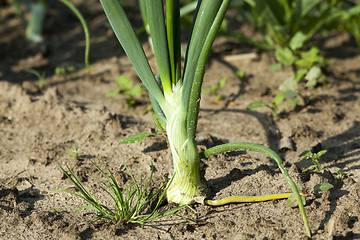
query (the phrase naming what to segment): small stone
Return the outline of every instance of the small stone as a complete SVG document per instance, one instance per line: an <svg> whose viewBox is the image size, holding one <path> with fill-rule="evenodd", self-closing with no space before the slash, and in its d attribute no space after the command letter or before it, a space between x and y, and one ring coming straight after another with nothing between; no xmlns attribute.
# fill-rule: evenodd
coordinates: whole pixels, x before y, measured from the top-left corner
<svg viewBox="0 0 360 240"><path fill-rule="evenodd" d="M288 137L284 137L280 139L279 148L280 151L289 151L287 150L295 151L296 149L295 144L292 140L292 139Z"/></svg>

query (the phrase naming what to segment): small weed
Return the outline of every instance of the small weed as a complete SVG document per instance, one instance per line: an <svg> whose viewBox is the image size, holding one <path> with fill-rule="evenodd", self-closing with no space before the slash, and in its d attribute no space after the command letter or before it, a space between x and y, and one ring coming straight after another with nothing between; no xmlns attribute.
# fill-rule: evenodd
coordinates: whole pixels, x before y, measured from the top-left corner
<svg viewBox="0 0 360 240"><path fill-rule="evenodd" d="M103 171L93 162L92 163L96 169L106 178L107 182L91 176L90 177L99 183L102 190L104 190L113 200L114 208L101 204L95 196L88 191L67 164L66 166L69 173L61 167L60 168L65 175L71 180L80 193L76 193L68 190L56 190L54 191L69 193L77 196L83 199L91 205L83 206L76 211L77 212L83 209L88 209L95 210L101 214L93 218L90 222L94 222L100 220L104 220L109 223L112 224L122 221L127 224L135 224L135 223L143 225L147 222L171 214L176 215L174 213L187 205L183 205L161 213L157 211L165 195L167 189L170 184L164 183L155 193L151 194L149 190L154 170L152 165L150 178L144 187L142 184L142 178L139 184L130 172L125 163L125 167L132 180L132 183L124 189L119 186L112 172L109 169L107 174ZM151 213L144 213L146 207L158 197L158 199L154 208Z"/></svg>
<svg viewBox="0 0 360 240"><path fill-rule="evenodd" d="M269 108L272 112L272 116L274 117L278 117L279 115L286 107L299 104L300 101L297 99L291 99L287 101L285 101L287 97L282 93L278 94L273 98L271 105L261 101L252 102L247 108L249 110L255 109L256 108L265 107ZM280 106L284 101L286 102L285 105Z"/></svg>
<svg viewBox="0 0 360 240"><path fill-rule="evenodd" d="M216 99L219 100L223 100L224 98L224 96L219 94L219 92L218 94L219 89L223 88L226 82L226 78L225 77L223 78L215 85L213 85L209 88L203 90L204 93L209 93L215 95Z"/></svg>
<svg viewBox="0 0 360 240"><path fill-rule="evenodd" d="M126 76L120 76L115 80L118 90L111 90L107 93L107 97L114 97L118 96L122 94L126 96L126 100L129 108L133 107L137 102L135 98L139 98L144 90L141 86L134 86L133 81L133 80Z"/></svg>
<svg viewBox="0 0 360 240"><path fill-rule="evenodd" d="M78 160L79 158L78 154L80 151L80 149L72 149L65 152L68 154L72 154L71 158Z"/></svg>
<svg viewBox="0 0 360 240"><path fill-rule="evenodd" d="M322 183L315 185L312 192L322 192L327 191L334 187L332 184L328 183ZM301 184L297 184L298 188L301 191L300 196L301 194L301 199L304 205L306 204L306 200L305 197L309 195L306 190L302 188ZM296 202L296 197L294 194L290 194L292 195L287 199L287 201L286 205L289 207Z"/></svg>
<svg viewBox="0 0 360 240"><path fill-rule="evenodd" d="M301 158L303 155L303 160L306 160L311 159L313 163L314 164L302 171L305 172L310 170L314 170L320 171L324 169L324 168L319 162L319 158L327 152L327 150L322 150L317 153L313 153L310 151L306 151L301 154L300 155Z"/></svg>
<svg viewBox="0 0 360 240"><path fill-rule="evenodd" d="M57 75L61 75L65 77L68 75L66 74L70 74L74 72L75 72L75 67L73 66L69 66L65 67L56 67L54 72L56 76Z"/></svg>
<svg viewBox="0 0 360 240"><path fill-rule="evenodd" d="M237 70L236 72L236 76L240 79L244 78L246 76L246 72L245 71L240 69L241 70Z"/></svg>
<svg viewBox="0 0 360 240"><path fill-rule="evenodd" d="M339 169L339 170L336 171L337 177L337 179L342 180L350 174L350 171L344 172L343 171Z"/></svg>
<svg viewBox="0 0 360 240"><path fill-rule="evenodd" d="M34 75L38 78L39 84L38 82L38 87L40 91L42 90L44 86L44 82L46 75L45 71L44 73L43 71L41 74L37 71L33 69L29 69L25 70L25 71Z"/></svg>

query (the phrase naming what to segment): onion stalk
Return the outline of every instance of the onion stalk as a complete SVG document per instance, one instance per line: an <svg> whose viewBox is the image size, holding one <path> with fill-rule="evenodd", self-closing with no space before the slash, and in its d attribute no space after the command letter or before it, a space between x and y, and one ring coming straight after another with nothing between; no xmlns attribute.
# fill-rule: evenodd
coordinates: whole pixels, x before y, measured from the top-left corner
<svg viewBox="0 0 360 240"><path fill-rule="evenodd" d="M174 165L174 177L167 191L167 201L182 204L190 204L196 202L211 205L213 203L217 205L240 201L238 197L231 197L223 201L215 202L206 199L208 190L207 185L200 167L200 159L219 153L240 149L245 149L259 151L265 153L276 161L286 181L290 186L296 197L309 237L311 233L302 201L296 185L291 179L283 165L280 157L273 151L263 146L257 144L245 143L226 144L209 149L199 154L195 139L198 118L201 89L206 65L212 44L231 0L199 0L195 12L190 38L188 42L183 69L181 71L180 40L180 0L166 0L166 15L162 0L149 0L143 1L142 12L146 11L146 16L159 75L155 76L150 66L143 49L121 5L118 0L100 0L102 5L116 36L133 65L138 75L148 90L154 112L165 125ZM287 195L274 195L269 199L280 199ZM258 201L270 200L260 197Z"/></svg>

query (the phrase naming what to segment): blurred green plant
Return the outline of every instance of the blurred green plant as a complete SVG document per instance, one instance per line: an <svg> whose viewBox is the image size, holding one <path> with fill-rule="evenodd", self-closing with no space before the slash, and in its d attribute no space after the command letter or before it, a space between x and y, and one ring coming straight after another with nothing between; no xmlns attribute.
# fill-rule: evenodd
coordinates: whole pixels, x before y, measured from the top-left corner
<svg viewBox="0 0 360 240"><path fill-rule="evenodd" d="M39 84L38 82L38 87L39 91L42 91L44 86L44 82L46 75L46 73L44 72L40 73L37 71L33 69L27 69L24 71L30 73L34 75L38 78Z"/></svg>
<svg viewBox="0 0 360 240"><path fill-rule="evenodd" d="M320 183L316 185L315 185L313 189L312 188L312 193L318 192L322 192L327 191L333 188L334 187L332 184L328 183ZM302 188L301 184L297 184L297 187L300 189L301 193L301 199L304 205L306 205L306 198L304 197L308 196L308 193ZM290 194L292 195L287 199L287 201L286 205L289 207L295 203L296 202L296 198L294 194Z"/></svg>
<svg viewBox="0 0 360 240"><path fill-rule="evenodd" d="M351 172L350 171L344 172L343 171L339 169L339 170L336 171L337 177L337 179L342 180L348 176Z"/></svg>
<svg viewBox="0 0 360 240"><path fill-rule="evenodd" d="M43 43L43 26L45 18L49 8L53 4L54 0L39 0L35 1L25 0L9 0L11 5L14 7L16 15L20 18L25 28L25 37L27 41L38 43ZM82 15L76 7L68 0L58 0L65 5L74 13L81 23L84 31L86 44L85 51L85 64L86 68L90 69L89 58L90 44L90 40L89 31L85 20ZM21 8L21 4L23 4L27 7L29 14L29 19L26 19L25 14ZM41 51L45 51L46 47L42 47Z"/></svg>
<svg viewBox="0 0 360 240"><path fill-rule="evenodd" d="M71 158L77 160L79 159L79 155L80 149L72 149L65 152L68 154L72 154Z"/></svg>
<svg viewBox="0 0 360 240"><path fill-rule="evenodd" d="M56 67L54 72L56 76L57 75L61 75L65 77L68 75L66 74L70 74L74 72L75 72L75 67L73 66L67 66L63 67Z"/></svg>
<svg viewBox="0 0 360 240"><path fill-rule="evenodd" d="M284 66L289 66L293 68L294 75L283 83L280 89L284 92L298 93L298 82L304 81L306 87L314 88L318 83L326 85L327 81L323 73L323 68L327 66L328 62L310 39L316 34L324 31L337 30L335 31L344 30L349 32L355 37L360 47L360 2L353 0L333 0L329 1L315 0L274 0L270 1L256 0L233 0L231 6L238 11L237 21L246 20L257 27L264 37L265 41L261 42L253 39L246 39L242 34L223 33L226 35L251 44L263 49L274 50L277 63L269 67L271 71L276 71L280 69Z"/></svg>
<svg viewBox="0 0 360 240"><path fill-rule="evenodd" d="M204 89L203 92L204 93L209 93L213 95L215 95L215 96L217 100L221 100L225 98L223 95L219 94L219 90L224 87L226 82L226 78L225 77L221 79L220 80L217 84L213 85L209 88Z"/></svg>
<svg viewBox="0 0 360 240"><path fill-rule="evenodd" d="M268 104L264 102L260 101L256 101L251 103L246 109L251 110L262 107L266 107L270 109L272 112L272 116L276 118L278 117L281 112L285 110L285 108L291 106L299 104L300 101L298 99L294 99L295 96L287 96L283 93L278 93L273 99L271 104Z"/></svg>
<svg viewBox="0 0 360 240"><path fill-rule="evenodd" d="M117 77L115 81L117 86L118 90L111 90L107 93L107 97L115 97L121 95L121 94L126 96L126 99L128 107L130 108L136 105L137 101L136 99L140 97L143 91L144 93L145 89L139 85L135 86L134 87L133 81L132 79L126 76L122 75L122 76Z"/></svg>

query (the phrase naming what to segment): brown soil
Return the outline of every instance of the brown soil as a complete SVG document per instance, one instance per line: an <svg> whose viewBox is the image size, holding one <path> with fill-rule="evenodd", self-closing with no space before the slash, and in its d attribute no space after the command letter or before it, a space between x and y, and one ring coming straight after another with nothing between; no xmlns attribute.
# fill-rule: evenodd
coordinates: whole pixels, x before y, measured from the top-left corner
<svg viewBox="0 0 360 240"><path fill-rule="evenodd" d="M130 180L124 170L123 159L138 180L140 176L149 177L151 163L155 165L154 180L159 181L172 170L172 159L165 140L161 135L137 144L117 145L122 139L135 133L155 131L151 114L145 113L149 103L146 94L135 108L128 109L125 97L106 98L108 90L116 89L114 79L120 75L128 76L140 83L129 61L122 51L109 28L105 25L106 19L97 0L85 1L76 0L76 4L84 14L91 31L91 62L93 67L88 75L81 67L84 47L83 34L81 26L71 12L59 3L55 4L47 19L44 32L47 49L46 54L40 54L38 46L24 42L22 38L23 30L21 23L9 6L0 8L0 133L0 217L0 239L255 239L307 239L298 207L286 207L286 200L271 201L252 204L233 204L216 208L198 205L193 206L197 214L188 209L178 213L198 223L192 224L174 216L163 218L145 225L144 229L139 226L104 225L87 223L95 214L90 211L73 212L83 205L85 201L68 194L49 191L55 189L74 190L70 182L65 178L59 168L67 163L80 177L91 190L97 186L87 174L99 176L90 160L102 168L112 170L122 185ZM202 150L223 142L249 142L263 144L279 152L283 157L292 178L309 190L319 183L328 182L336 186L329 191L309 196L305 207L315 239L360 239L360 163L360 109L359 52L353 40L347 34L334 34L322 40L324 53L331 59L326 76L329 82L327 86L306 90L307 104L302 103L299 107L286 109L279 119L274 120L267 108L249 112L245 106L254 101L270 102L277 91L279 84L291 75L291 69L286 69L273 73L267 70L274 61L273 55L221 38L215 42L205 78L204 89L215 84L223 77L227 78L226 87L219 92L226 97L224 101L215 101L214 96L204 94L201 106L197 140ZM212 194L211 198L218 199L233 195L264 195L290 191L275 163L261 154L239 151L208 158L205 162L208 166L206 174ZM307 150L318 151L322 149L329 150L320 160L326 170L303 174L300 169L311 166L311 160L303 160L298 155ZM23 71L30 68L47 73L43 90L39 91L36 77ZM54 69L60 66L76 66L76 72L64 76L54 74ZM280 143L283 137L293 140L294 149L284 149ZM81 150L78 160L72 159L65 151L77 148ZM342 181L337 179L336 173L339 169L352 173ZM240 81L235 74L236 68L245 70L248 77ZM225 57L232 54L243 54L241 58L230 61ZM152 63L154 59L145 40L144 46ZM135 20L135 25L139 26L141 22Z"/></svg>

